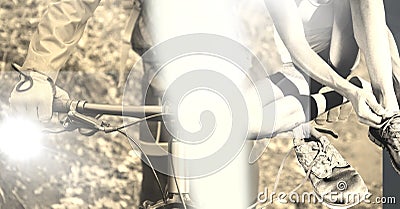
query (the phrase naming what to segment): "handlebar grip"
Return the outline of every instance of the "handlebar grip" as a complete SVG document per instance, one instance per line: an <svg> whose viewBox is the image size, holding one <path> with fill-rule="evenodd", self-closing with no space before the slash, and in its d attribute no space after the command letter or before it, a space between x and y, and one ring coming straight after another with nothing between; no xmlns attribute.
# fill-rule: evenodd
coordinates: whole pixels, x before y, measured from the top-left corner
<svg viewBox="0 0 400 209"><path fill-rule="evenodd" d="M68 113L68 112L70 109L71 101L69 100L63 100L55 98L53 101L53 106L52 104L53 112L64 113Z"/></svg>

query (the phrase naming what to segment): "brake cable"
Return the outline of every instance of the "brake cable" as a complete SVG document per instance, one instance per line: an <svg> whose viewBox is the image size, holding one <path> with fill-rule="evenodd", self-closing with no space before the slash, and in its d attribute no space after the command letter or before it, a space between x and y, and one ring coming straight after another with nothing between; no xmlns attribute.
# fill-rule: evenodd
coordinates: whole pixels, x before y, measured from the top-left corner
<svg viewBox="0 0 400 209"><path fill-rule="evenodd" d="M163 189L162 188L161 183L149 158L140 145L130 136L121 130L122 129L126 128L145 121L149 119L155 118L166 114L160 113L144 117L138 120L128 124L113 128L109 127L104 127L104 130L102 130L97 127L93 127L95 131L103 131L106 133L108 133L116 131L128 138L129 141L133 142L143 155L147 161L157 182L157 184L161 193L162 197L164 203L168 203ZM18 92L23 92L28 90L33 87L33 79L29 72L36 72L45 76L47 81L49 82L53 89L53 95L55 92L55 85L52 79L46 75L40 72L33 69L26 70L28 71L23 73L22 67L15 63L12 63L12 69L19 73L19 76L21 81L16 85L15 90ZM41 132L54 134L63 133L69 130L64 129L56 130L46 129ZM22 88L23 85L28 82L29 86ZM99 117L94 118L98 119ZM110 128L112 129L105 129Z"/></svg>
<svg viewBox="0 0 400 209"><path fill-rule="evenodd" d="M143 155L147 161L157 182L157 185L161 193L162 197L164 203L167 203L167 199L165 195L164 191L162 188L161 183L159 179L157 173L156 175L155 169L151 162L149 158L140 145L130 136L126 133L121 130L115 130L118 132L128 138L130 142L133 142L134 144L139 150Z"/></svg>
<svg viewBox="0 0 400 209"><path fill-rule="evenodd" d="M120 129L123 129L135 125L153 118L159 117L164 115L168 115L165 113L157 113L159 114L154 114L141 118L140 119L130 123L117 127L112 128L108 130L106 128L105 131L107 133L114 132L116 131L128 138L128 140L134 144L139 150L143 155L148 163L149 167L150 167L155 178L157 182L158 187L161 193L162 197L164 203L167 203L167 197L166 197L163 189L162 188L161 183L156 173L155 169L150 160L148 156L144 151L140 145L139 143L126 133ZM184 201L182 197L181 197L183 202ZM176 178L175 175L174 178Z"/></svg>
<svg viewBox="0 0 400 209"><path fill-rule="evenodd" d="M179 196L179 197L181 200L182 204L184 208L185 209L187 209L187 207L183 196L180 190L176 176L175 169L173 161L172 154L169 154L170 158L172 172L175 184L176 185ZM168 145L170 147L172 147L172 140L169 140Z"/></svg>
<svg viewBox="0 0 400 209"><path fill-rule="evenodd" d="M95 131L103 131L106 133L117 132L123 135L124 136L131 142L135 145L143 155L148 163L148 164L151 169L157 183L157 185L161 193L162 197L164 203L167 203L167 199L158 176L156 173L155 169L148 156L144 151L139 143L134 139L122 130L123 129L146 121L153 118L159 117L164 115L168 115L165 113L156 113L158 114L153 114L139 119L133 122L123 125L116 127L104 126L105 125L109 125L108 123L100 122L100 123L102 127L96 126L92 126L94 132ZM58 130L54 130L48 129L42 131L44 132L49 133L53 133L55 134L70 131L74 129L68 130L64 128L64 129ZM84 122L85 121L79 121L84 124L86 124ZM68 121L73 124L73 119L72 121ZM100 118L96 117L96 121ZM87 124L85 125L93 125L91 124ZM131 147L133 145L130 143ZM85 120L86 123L88 120ZM80 115L83 116L85 115ZM90 121L93 122L95 121ZM182 199L184 202L183 198Z"/></svg>
<svg viewBox="0 0 400 209"><path fill-rule="evenodd" d="M170 115L166 113L156 113L158 114L153 114L139 119L133 122L123 125L122 125L118 127L106 127L105 132L107 133L121 130L122 129L127 128L129 127L137 124L148 120L151 119L166 115Z"/></svg>

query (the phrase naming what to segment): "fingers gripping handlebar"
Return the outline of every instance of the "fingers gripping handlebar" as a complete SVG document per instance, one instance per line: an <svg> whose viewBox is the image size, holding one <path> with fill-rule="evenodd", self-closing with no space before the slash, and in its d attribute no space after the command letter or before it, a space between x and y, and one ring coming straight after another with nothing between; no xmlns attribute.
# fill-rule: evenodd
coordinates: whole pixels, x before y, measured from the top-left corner
<svg viewBox="0 0 400 209"><path fill-rule="evenodd" d="M53 107L53 112L62 113L66 113L71 110L71 108L72 100L66 100L54 99L53 102L52 109Z"/></svg>

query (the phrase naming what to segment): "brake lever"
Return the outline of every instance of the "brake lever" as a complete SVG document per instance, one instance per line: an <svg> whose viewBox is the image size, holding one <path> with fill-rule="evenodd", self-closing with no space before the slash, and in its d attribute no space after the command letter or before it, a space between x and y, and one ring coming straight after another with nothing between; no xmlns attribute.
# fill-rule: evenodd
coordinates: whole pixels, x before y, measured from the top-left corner
<svg viewBox="0 0 400 209"><path fill-rule="evenodd" d="M105 131L107 127L110 127L110 124L96 118L91 117L72 110L73 111L69 111L67 115L68 121L67 120L65 124L64 122L64 127L66 128L69 126L79 126L76 128L85 128L92 129L98 131Z"/></svg>
<svg viewBox="0 0 400 209"><path fill-rule="evenodd" d="M70 118L68 117L61 121L62 128L56 129L50 128L46 128L42 130L42 132L50 134L56 134L64 132L72 132L76 130L82 135L87 136L91 136L98 132L99 130L90 126L87 124L73 120Z"/></svg>
<svg viewBox="0 0 400 209"><path fill-rule="evenodd" d="M82 135L87 136L91 136L98 132L97 130L89 129L82 128L78 128L79 133Z"/></svg>
<svg viewBox="0 0 400 209"><path fill-rule="evenodd" d="M93 129L100 131L104 131L103 122L99 120L97 120L88 116L86 116L76 111L69 111L68 114L68 118L72 121L76 121L83 124L84 125L92 128Z"/></svg>

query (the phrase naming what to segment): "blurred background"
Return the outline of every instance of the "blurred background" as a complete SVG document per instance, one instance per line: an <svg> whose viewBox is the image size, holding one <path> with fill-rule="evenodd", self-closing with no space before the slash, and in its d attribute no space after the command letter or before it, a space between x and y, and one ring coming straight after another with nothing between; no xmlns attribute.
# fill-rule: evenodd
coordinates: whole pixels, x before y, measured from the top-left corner
<svg viewBox="0 0 400 209"><path fill-rule="evenodd" d="M0 152L0 208L69 208L136 208L139 203L140 183L142 178L140 160L126 139L116 134L97 134L88 138L74 132L54 135L47 135L43 141L45 149L35 158L17 161ZM102 103L120 104L124 87L118 87L121 33L133 4L130 0L104 0L89 21L86 31L72 56L60 74L57 84L68 92L72 98ZM0 0L0 119L4 118L8 108L8 98L13 86L18 79L18 75L11 69L11 62L23 64L30 38L47 6L52 0ZM372 194L371 200L378 196L382 196L382 165L381 150L367 139L367 127L359 124L353 112L348 122L328 124L324 128L330 128L339 134L339 138L331 141L344 157L362 176ZM243 27L250 37L246 45L258 57L271 73L278 69L281 63L273 42L273 32L270 19L261 0L243 2L241 11L243 18ZM277 172L284 155L292 146L292 138L282 136L272 139L268 148L259 161L260 169L260 177L259 192L263 191L266 186L271 192ZM278 191L288 192L300 184L305 175L292 152L283 170ZM327 208L319 204L284 204L275 203L269 208ZM128 61L123 67L126 75L139 57L131 50ZM312 192L312 185L308 182L297 192ZM381 205L371 204L362 204L353 208L381 208ZM356 73L365 76L365 66L362 59ZM132 71L139 80L143 74L143 70L139 66ZM137 83L138 92L132 92L137 98L138 104L141 99L140 82ZM0 138L12 140L14 136L0 133ZM25 127L19 127L19 131L23 132Z"/></svg>

